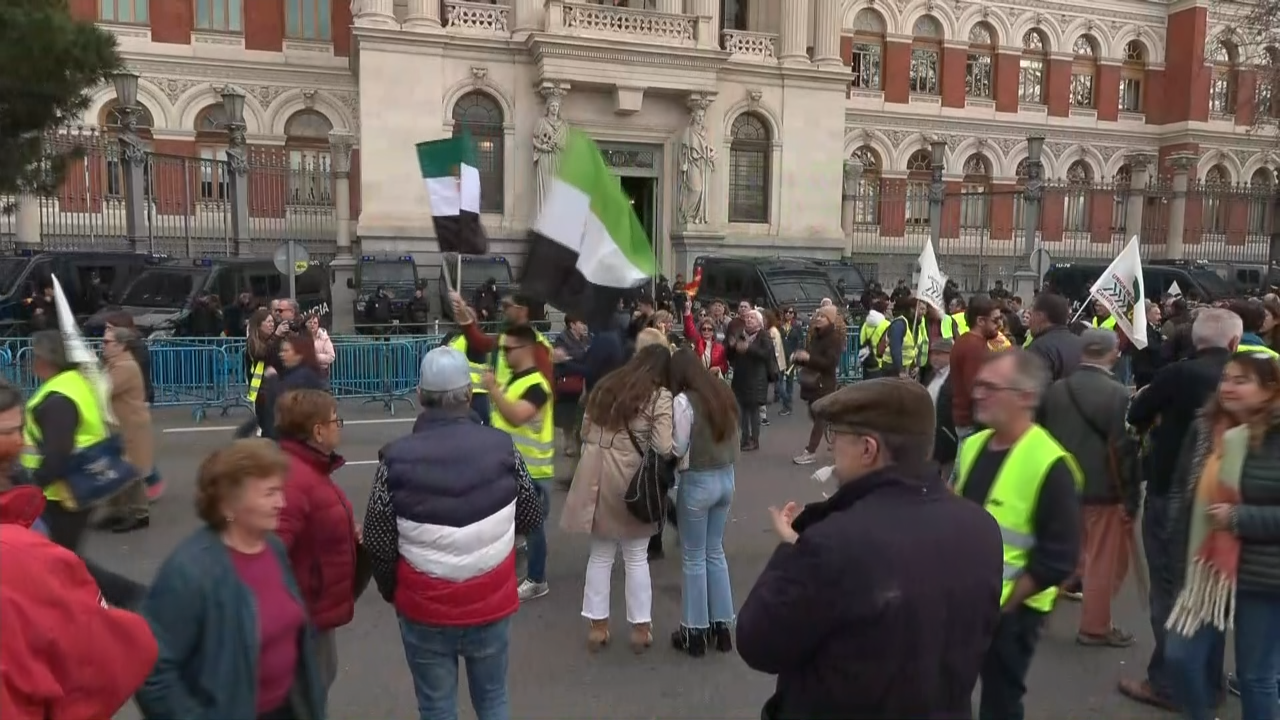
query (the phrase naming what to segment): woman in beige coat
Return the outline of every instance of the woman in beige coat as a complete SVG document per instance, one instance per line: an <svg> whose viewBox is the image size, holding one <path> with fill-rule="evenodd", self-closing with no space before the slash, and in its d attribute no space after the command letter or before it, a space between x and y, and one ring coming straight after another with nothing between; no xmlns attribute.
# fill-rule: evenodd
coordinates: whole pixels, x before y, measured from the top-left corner
<svg viewBox="0 0 1280 720"><path fill-rule="evenodd" d="M128 532L149 526L149 506L144 478L154 466L153 438L150 411L147 401L145 385L140 368L129 349L129 344L138 340L137 331L128 328L112 327L107 331L103 344L103 354L111 387L111 407L117 421L126 461L139 471L139 477L111 501L112 516L108 522L108 528L114 532Z"/></svg>
<svg viewBox="0 0 1280 720"><path fill-rule="evenodd" d="M591 548L586 570L582 615L590 621L588 645L593 652L609 642L610 586L612 569L619 547L624 558L626 607L633 651L644 652L652 643L652 591L647 555L648 541L659 525L637 521L627 510L623 498L643 456L636 446L649 448L664 457L672 456L672 397L667 388L670 351L660 344L640 349L626 365L604 377L593 390L587 401L582 432L582 453L564 507L561 522L562 530L591 534Z"/></svg>

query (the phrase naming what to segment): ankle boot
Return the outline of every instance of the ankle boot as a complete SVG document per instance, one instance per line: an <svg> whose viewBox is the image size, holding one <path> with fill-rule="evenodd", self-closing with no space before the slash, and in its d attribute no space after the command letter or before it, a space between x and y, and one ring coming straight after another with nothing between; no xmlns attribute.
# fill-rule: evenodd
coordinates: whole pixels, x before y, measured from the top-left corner
<svg viewBox="0 0 1280 720"><path fill-rule="evenodd" d="M726 622L714 622L712 626L711 632L716 650L720 652L731 652L733 649L732 632L730 623Z"/></svg>
<svg viewBox="0 0 1280 720"><path fill-rule="evenodd" d="M608 619L591 620L587 639L588 649L592 652L597 652L609 643L610 638L609 623Z"/></svg>
<svg viewBox="0 0 1280 720"><path fill-rule="evenodd" d="M708 643L708 628L690 628L683 626L673 632L671 637L673 648L687 654L692 657L701 657L705 655Z"/></svg>
<svg viewBox="0 0 1280 720"><path fill-rule="evenodd" d="M638 654L645 652L652 644L653 639L651 623L637 623L632 625L631 636L631 646L633 651Z"/></svg>

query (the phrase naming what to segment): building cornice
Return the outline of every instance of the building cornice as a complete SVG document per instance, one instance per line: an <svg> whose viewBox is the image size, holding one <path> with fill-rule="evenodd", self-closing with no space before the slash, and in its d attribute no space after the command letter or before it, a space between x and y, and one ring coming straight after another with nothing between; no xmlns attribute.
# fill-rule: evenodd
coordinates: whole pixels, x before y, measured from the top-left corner
<svg viewBox="0 0 1280 720"><path fill-rule="evenodd" d="M583 38L539 32L535 32L528 35L524 45L535 62L545 57L556 57L598 61L608 64L623 64L632 66L711 71L719 71L728 61L729 53L722 50L660 45L619 40L607 40L596 38Z"/></svg>

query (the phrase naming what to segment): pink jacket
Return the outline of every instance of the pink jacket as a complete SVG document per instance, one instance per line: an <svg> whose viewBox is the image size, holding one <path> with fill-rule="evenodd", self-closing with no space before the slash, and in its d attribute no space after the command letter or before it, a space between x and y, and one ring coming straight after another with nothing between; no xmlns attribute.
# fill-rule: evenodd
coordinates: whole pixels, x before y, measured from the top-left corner
<svg viewBox="0 0 1280 720"><path fill-rule="evenodd" d="M330 365L334 362L336 355L333 343L327 331L323 328L318 328L314 338L316 354L318 362L322 369L328 369Z"/></svg>

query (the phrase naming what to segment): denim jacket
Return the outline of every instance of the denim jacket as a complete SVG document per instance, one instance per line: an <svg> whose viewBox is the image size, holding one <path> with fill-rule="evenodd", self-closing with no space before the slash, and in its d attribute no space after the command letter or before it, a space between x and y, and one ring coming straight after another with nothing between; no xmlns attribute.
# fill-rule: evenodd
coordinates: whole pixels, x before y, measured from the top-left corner
<svg viewBox="0 0 1280 720"><path fill-rule="evenodd" d="M184 540L161 565L140 611L148 621L160 648L155 668L135 696L144 717L153 720L255 720L259 642L256 603L251 590L239 580L228 551L216 532L205 527ZM325 695L315 663L314 630L309 622L299 636L298 666L289 701L297 720L325 720ZM276 553L292 596L305 608L283 544L274 536L270 538L271 550Z"/></svg>

